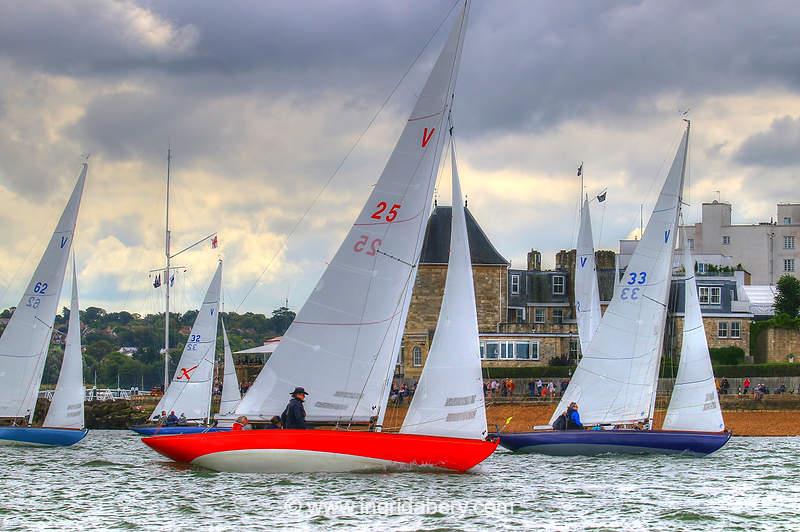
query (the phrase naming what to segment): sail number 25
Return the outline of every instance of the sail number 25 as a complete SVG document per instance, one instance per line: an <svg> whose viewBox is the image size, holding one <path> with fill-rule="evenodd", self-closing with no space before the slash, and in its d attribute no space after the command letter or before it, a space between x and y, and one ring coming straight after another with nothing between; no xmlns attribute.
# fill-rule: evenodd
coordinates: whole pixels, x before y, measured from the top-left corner
<svg viewBox="0 0 800 532"><path fill-rule="evenodd" d="M376 238L370 240L368 235L362 235L356 242L353 247L353 251L360 253L365 252L367 255L372 256L376 255L379 247L382 243L382 239Z"/></svg>
<svg viewBox="0 0 800 532"><path fill-rule="evenodd" d="M620 293L620 298L623 300L637 300L639 297L640 287L636 286L624 286ZM647 277L647 272L627 272L628 278L626 282L627 285L642 285L646 283Z"/></svg>
<svg viewBox="0 0 800 532"><path fill-rule="evenodd" d="M398 214L398 210L401 208L401 204L393 204L389 209L388 203L384 201L380 201L377 205L375 210L370 217L370 218L378 220L384 220L389 223L393 222L396 218ZM384 215L384 211L386 214Z"/></svg>

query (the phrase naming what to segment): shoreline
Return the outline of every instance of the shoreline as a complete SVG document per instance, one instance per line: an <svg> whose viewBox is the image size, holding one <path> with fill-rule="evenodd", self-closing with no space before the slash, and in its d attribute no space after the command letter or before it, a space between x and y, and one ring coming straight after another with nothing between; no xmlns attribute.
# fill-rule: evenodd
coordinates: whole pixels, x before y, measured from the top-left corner
<svg viewBox="0 0 800 532"><path fill-rule="evenodd" d="M727 428L733 432L733 436L758 437L787 437L800 436L800 409L786 407L773 409L767 408L768 402L759 405L760 409L725 409L723 401L723 417ZM487 424L490 431L500 428L507 432L523 432L530 431L534 425L546 425L558 403L542 403L509 402L487 404ZM388 428L399 428L407 411L407 405L399 407L388 407L385 424ZM660 427L667 410L659 408L656 412L656 426ZM508 426L504 426L508 417L512 418Z"/></svg>

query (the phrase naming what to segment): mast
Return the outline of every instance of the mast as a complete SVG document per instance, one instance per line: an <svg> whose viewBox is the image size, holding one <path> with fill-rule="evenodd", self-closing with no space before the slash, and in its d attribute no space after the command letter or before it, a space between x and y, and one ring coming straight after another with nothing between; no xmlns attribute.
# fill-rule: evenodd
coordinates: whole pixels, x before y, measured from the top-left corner
<svg viewBox="0 0 800 532"><path fill-rule="evenodd" d="M164 360L164 381L163 390L165 393L169 385L169 363L170 359L169 354L169 337L170 285L169 279L170 271L170 246L169 211L171 148L168 148L167 165L166 190L166 205L165 228L165 252L166 262L164 278L165 290L165 327Z"/></svg>

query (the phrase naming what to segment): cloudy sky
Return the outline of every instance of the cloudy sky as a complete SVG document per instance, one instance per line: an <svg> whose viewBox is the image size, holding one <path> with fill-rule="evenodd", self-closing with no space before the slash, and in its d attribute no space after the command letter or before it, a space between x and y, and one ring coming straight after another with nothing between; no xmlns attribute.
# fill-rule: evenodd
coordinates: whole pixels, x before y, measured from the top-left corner
<svg viewBox="0 0 800 532"><path fill-rule="evenodd" d="M354 219L386 161L443 38L452 16L453 0L399 2L391 0L225 1L179 1L41 0L0 3L0 230L4 236L0 266L0 307L15 305L64 205L85 153L92 153L76 243L83 305L155 313L161 306L161 291L151 289L147 271L163 263L165 149L173 147L173 242L176 249L218 230L220 249L204 245L180 257L176 303L179 309L196 308L219 255L225 259L225 310L269 312L287 297L294 308L303 302ZM638 229L640 203L649 212L681 134L680 110L690 109L693 127L687 221L697 221L700 202L718 198L732 202L736 222L768 221L778 201L799 201L797 174L800 163L800 4L794 1L609 1L577 2L476 0L471 12L456 95L454 118L463 186L472 211L502 254L520 267L529 248L541 249L547 266L558 249L573 247L579 189L575 166L584 160L589 193L609 188L607 203L592 206L598 247L615 249L617 240L631 235ZM420 52L421 56L328 187L323 186ZM446 178L438 192L441 203L450 203Z"/></svg>

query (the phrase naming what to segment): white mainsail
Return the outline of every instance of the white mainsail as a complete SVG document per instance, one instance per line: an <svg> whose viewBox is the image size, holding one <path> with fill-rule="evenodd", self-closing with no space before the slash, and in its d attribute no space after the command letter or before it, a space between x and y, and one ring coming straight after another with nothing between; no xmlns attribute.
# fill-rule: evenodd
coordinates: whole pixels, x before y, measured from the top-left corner
<svg viewBox="0 0 800 532"><path fill-rule="evenodd" d="M392 376L390 372L398 352L411 287L414 281L426 223L431 206L436 174L444 141L444 131L461 51L466 20L466 5L432 70L395 148L362 211L308 299L235 412L254 418L267 418L282 413L293 387L303 385L310 394L306 403L307 419L329 421L345 420L364 421L383 413L383 402Z"/></svg>
<svg viewBox="0 0 800 532"><path fill-rule="evenodd" d="M152 415L151 420L157 418L163 410L169 414L172 410L178 415L184 414L189 420L209 419L216 347L218 315L220 296L222 265L220 261L210 283L202 305L199 311L180 359L170 386L162 397Z"/></svg>
<svg viewBox="0 0 800 532"><path fill-rule="evenodd" d="M591 223L588 198L584 200L581 212L581 222L577 240L575 274L574 286L576 315L581 351L585 353L601 319L601 310Z"/></svg>
<svg viewBox="0 0 800 532"><path fill-rule="evenodd" d="M451 143L452 173L452 215L449 260L442 303L435 333L430 350L413 398L401 429L402 433L418 434L477 439L484 439L487 433L480 355L477 317L471 260L464 210L454 151Z"/></svg>
<svg viewBox="0 0 800 532"><path fill-rule="evenodd" d="M85 390L83 382L83 370L79 306L76 269L73 256L72 293L67 335L62 363L57 384L47 414L43 423L43 427L80 429L84 428L84 410Z"/></svg>
<svg viewBox="0 0 800 532"><path fill-rule="evenodd" d="M698 296L694 272L694 262L684 233L683 246L683 265L685 272L684 291L685 295L684 322L680 360L676 380L663 426L663 430L681 430L715 432L724 430L724 423L717 393Z"/></svg>
<svg viewBox="0 0 800 532"><path fill-rule="evenodd" d="M223 336L223 342L224 360L222 389L219 413L224 415L233 413L241 400L240 388L224 322L221 320Z"/></svg>
<svg viewBox="0 0 800 532"><path fill-rule="evenodd" d="M582 422L590 424L609 424L647 421L652 417L664 331L676 228L683 188L689 131L687 127L646 229L631 258L627 268L592 340L583 355L565 393L551 419L551 424L573 401L579 404Z"/></svg>
<svg viewBox="0 0 800 532"><path fill-rule="evenodd" d="M89 164L84 163L76 184L48 245L33 275L0 340L0 417L8 418L25 417L32 419L40 385L56 312L60 297Z"/></svg>

